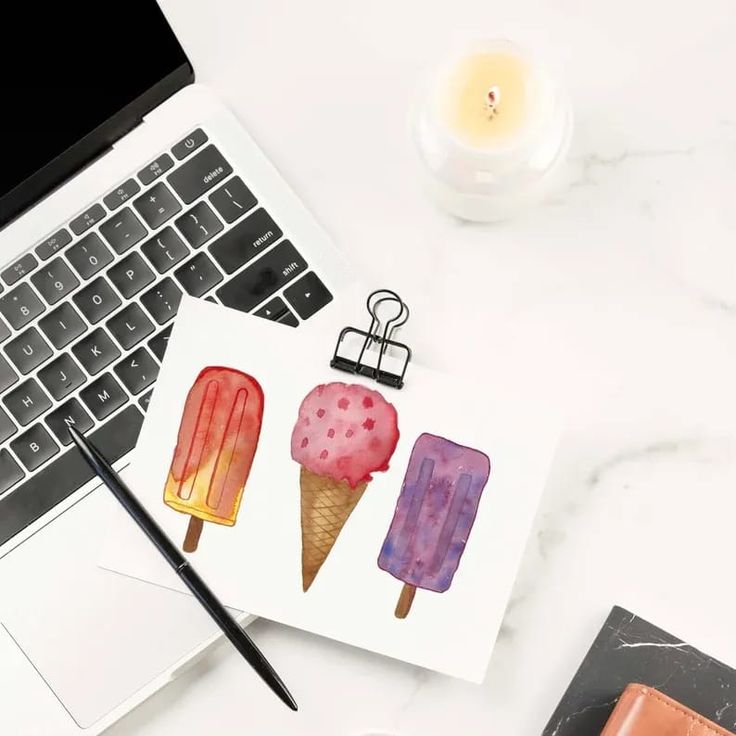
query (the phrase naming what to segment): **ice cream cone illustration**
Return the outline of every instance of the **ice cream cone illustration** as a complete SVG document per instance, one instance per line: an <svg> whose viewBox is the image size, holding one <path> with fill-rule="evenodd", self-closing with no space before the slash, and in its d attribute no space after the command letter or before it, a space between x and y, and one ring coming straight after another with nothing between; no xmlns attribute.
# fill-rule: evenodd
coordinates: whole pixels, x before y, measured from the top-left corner
<svg viewBox="0 0 736 736"><path fill-rule="evenodd" d="M305 592L309 589L333 547L346 522L362 496L374 472L385 471L398 441L399 434L396 409L377 392L358 385L336 382L317 386L303 399L291 441L291 456L301 467L302 584Z"/></svg>
<svg viewBox="0 0 736 736"><path fill-rule="evenodd" d="M235 524L244 489L256 451L260 433L264 401L262 389L256 380L243 372L228 367L208 367L201 371L188 393L181 419L177 441L164 492L164 501L169 507L191 516L183 547L186 552L193 552L197 549L204 521L230 526Z"/></svg>

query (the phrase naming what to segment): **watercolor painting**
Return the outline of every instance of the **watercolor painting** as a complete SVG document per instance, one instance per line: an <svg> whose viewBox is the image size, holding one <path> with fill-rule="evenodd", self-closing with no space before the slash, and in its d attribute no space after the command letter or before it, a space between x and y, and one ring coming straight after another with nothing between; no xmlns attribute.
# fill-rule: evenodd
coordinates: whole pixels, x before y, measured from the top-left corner
<svg viewBox="0 0 736 736"><path fill-rule="evenodd" d="M440 593L449 590L475 520L481 496L490 475L490 460L483 452L461 445L439 436L423 432L414 444L392 522L378 558L378 566L404 583L395 612L397 618L407 618L418 587Z"/></svg>
<svg viewBox="0 0 736 736"><path fill-rule="evenodd" d="M202 369L188 393L179 426L177 442L164 490L164 503L170 507L191 517L183 546L185 552L196 552L205 521L228 526L235 525L242 497L258 445L264 406L264 396L260 384L253 377L233 368L212 366Z"/></svg>
<svg viewBox="0 0 736 736"><path fill-rule="evenodd" d="M308 590L331 551L348 518L360 500L374 473L387 470L399 438L399 433L396 410L381 394L360 385L335 382L316 386L302 401L291 439L291 453L293 460L300 464L302 551L302 581L304 593Z"/></svg>

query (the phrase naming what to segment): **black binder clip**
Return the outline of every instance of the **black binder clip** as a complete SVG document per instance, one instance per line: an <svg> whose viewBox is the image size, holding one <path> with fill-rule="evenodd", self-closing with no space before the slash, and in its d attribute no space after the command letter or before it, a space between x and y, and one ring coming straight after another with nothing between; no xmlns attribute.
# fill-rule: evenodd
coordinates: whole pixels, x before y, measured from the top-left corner
<svg viewBox="0 0 736 736"><path fill-rule="evenodd" d="M411 356L411 349L403 343L391 339L395 330L405 324L409 317L409 308L395 292L387 289L379 289L369 295L366 305L371 318L370 326L367 331L348 326L341 330L330 365L332 368L369 377L382 384L399 389L403 388L405 375ZM341 347L349 335L356 335L363 338L362 345L355 359L340 354ZM390 360L401 356L400 372L393 372L385 369L385 357L390 348ZM388 308L393 309L393 316L382 319L377 313L382 304L382 312ZM374 366L367 359L375 355L374 348L379 348ZM382 323L384 331L379 335Z"/></svg>

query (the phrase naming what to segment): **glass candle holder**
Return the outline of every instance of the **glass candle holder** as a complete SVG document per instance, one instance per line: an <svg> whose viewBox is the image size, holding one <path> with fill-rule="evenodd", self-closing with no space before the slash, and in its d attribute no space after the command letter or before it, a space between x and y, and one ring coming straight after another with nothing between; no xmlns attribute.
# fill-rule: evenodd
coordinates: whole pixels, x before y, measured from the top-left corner
<svg viewBox="0 0 736 736"><path fill-rule="evenodd" d="M491 221L505 219L546 198L564 183L564 164L572 132L573 118L568 96L543 65L514 43L504 40L476 41L466 48L449 55L429 77L420 91L412 113L412 129L431 195L444 208L460 218L477 221Z"/></svg>

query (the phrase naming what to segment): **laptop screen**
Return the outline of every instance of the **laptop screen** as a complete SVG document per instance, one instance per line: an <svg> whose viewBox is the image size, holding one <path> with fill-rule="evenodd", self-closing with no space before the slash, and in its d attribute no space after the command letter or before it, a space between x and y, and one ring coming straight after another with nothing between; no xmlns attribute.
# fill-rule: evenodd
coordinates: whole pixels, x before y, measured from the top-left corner
<svg viewBox="0 0 736 736"><path fill-rule="evenodd" d="M182 49L155 0L141 0L120 4L88 1L36 3L23 0L5 8L0 26L0 69L3 73L0 88L0 224L18 213L10 210L33 203L27 199L38 197L70 175L74 169L100 152L156 104L182 86L181 69L192 71ZM167 90L151 93L158 86L166 86ZM178 72L179 83L171 85ZM27 196L18 198L23 187Z"/></svg>

